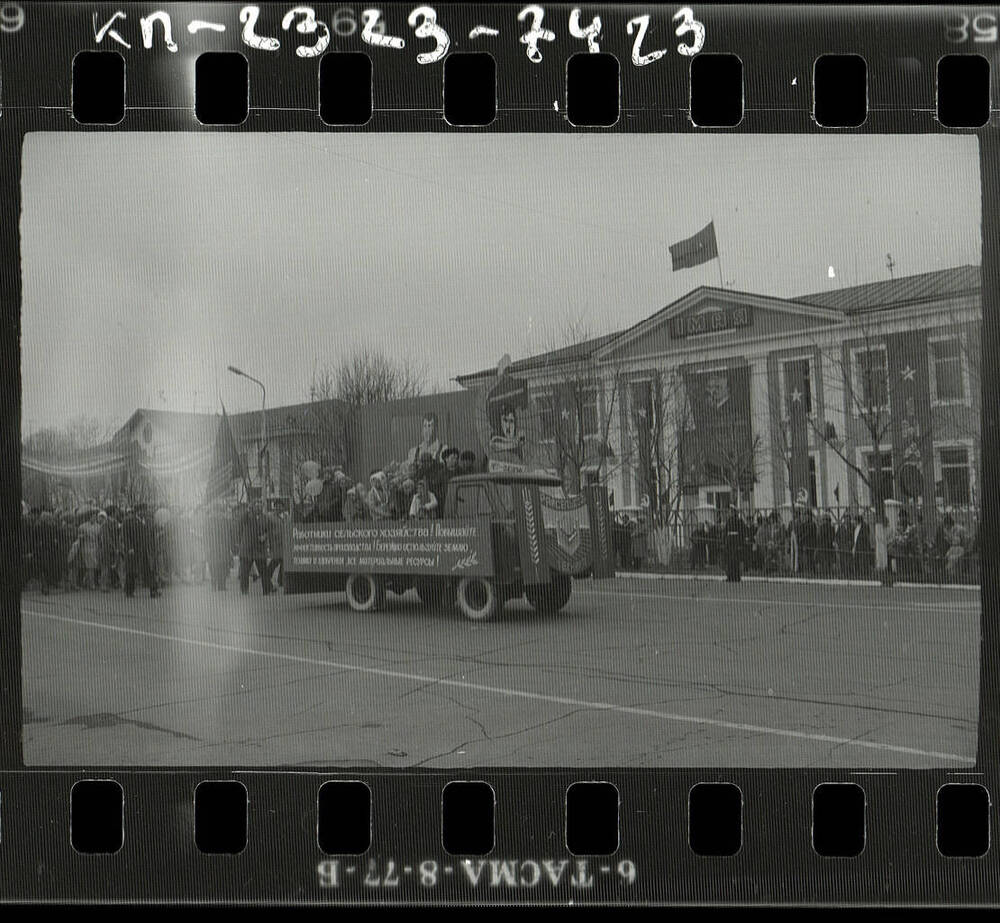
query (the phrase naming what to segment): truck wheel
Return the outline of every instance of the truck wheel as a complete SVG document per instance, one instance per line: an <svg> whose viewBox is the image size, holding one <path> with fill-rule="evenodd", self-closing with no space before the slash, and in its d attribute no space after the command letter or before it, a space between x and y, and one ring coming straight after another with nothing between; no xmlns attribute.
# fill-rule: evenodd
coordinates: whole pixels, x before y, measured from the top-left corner
<svg viewBox="0 0 1000 923"><path fill-rule="evenodd" d="M459 582L457 590L457 598L458 604L464 616L473 621L483 621L491 619L496 615L500 607L496 589L490 580L480 577L463 577Z"/></svg>
<svg viewBox="0 0 1000 923"><path fill-rule="evenodd" d="M383 608L385 599L385 592L384 585L372 575L351 573L348 577L345 590L349 605L356 612L370 612Z"/></svg>
<svg viewBox="0 0 1000 923"><path fill-rule="evenodd" d="M423 577L419 577L415 579L415 589L420 600L425 606L434 607L441 604L443 595L441 583L433 578Z"/></svg>
<svg viewBox="0 0 1000 923"><path fill-rule="evenodd" d="M569 601L572 590L572 578L564 574L552 573L550 584L528 587L525 591L525 596L530 605L537 611L551 613L561 611Z"/></svg>

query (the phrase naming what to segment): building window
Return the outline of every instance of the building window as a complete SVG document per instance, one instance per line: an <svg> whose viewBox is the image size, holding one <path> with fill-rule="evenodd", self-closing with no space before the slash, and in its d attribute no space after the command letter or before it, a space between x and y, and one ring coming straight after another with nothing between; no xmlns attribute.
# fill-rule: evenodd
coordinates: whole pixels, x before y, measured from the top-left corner
<svg viewBox="0 0 1000 923"><path fill-rule="evenodd" d="M880 488L882 501L894 498L894 487L892 457L892 453L870 453L865 455L865 464L867 471L871 505L876 505L875 491Z"/></svg>
<svg viewBox="0 0 1000 923"><path fill-rule="evenodd" d="M555 439L556 433L556 413L554 397L550 394L541 394L536 396L536 403L539 415L539 423L542 440L551 440Z"/></svg>
<svg viewBox="0 0 1000 923"><path fill-rule="evenodd" d="M940 449L940 464L943 486L943 499L946 504L964 505L970 503L970 474L968 456L968 451L965 447Z"/></svg>
<svg viewBox="0 0 1000 923"><path fill-rule="evenodd" d="M581 430L584 437L600 435L600 422L598 404L598 394L597 389L581 391L580 398L580 418Z"/></svg>
<svg viewBox="0 0 1000 923"><path fill-rule="evenodd" d="M655 425L655 409L653 405L652 381L640 381L631 383L631 406L633 418L633 424L637 432L651 432Z"/></svg>
<svg viewBox="0 0 1000 923"><path fill-rule="evenodd" d="M810 456L808 460L808 471L809 483L810 505L813 509L819 506L817 498L817 469L815 456Z"/></svg>
<svg viewBox="0 0 1000 923"><path fill-rule="evenodd" d="M727 510L731 504L732 494L730 490L721 490L711 491L706 491L706 501L707 505L713 506L718 510L723 511Z"/></svg>
<svg viewBox="0 0 1000 923"><path fill-rule="evenodd" d="M965 396L962 365L961 342L957 337L931 342L935 389L935 400L940 401L964 400Z"/></svg>
<svg viewBox="0 0 1000 923"><path fill-rule="evenodd" d="M866 410L873 410L886 407L888 403L888 380L886 352L881 348L856 352L857 386L857 396L860 400L861 407Z"/></svg>

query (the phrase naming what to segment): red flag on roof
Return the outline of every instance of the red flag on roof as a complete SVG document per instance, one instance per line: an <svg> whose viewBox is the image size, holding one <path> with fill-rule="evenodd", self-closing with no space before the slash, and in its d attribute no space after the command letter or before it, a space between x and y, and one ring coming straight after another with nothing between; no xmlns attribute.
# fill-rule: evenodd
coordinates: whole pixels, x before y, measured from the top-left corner
<svg viewBox="0 0 1000 923"><path fill-rule="evenodd" d="M702 264L718 257L718 250L713 221L696 234L669 247L673 271L696 266Z"/></svg>

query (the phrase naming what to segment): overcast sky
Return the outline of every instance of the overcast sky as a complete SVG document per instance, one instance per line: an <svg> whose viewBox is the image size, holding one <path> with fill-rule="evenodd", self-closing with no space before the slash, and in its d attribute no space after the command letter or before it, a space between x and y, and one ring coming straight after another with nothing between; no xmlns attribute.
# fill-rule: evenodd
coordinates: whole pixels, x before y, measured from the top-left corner
<svg viewBox="0 0 1000 923"><path fill-rule="evenodd" d="M259 389L224 372L233 363L266 382L269 405L307 400L311 373L364 340L430 363L432 383L450 390L452 376L493 366L505 351L515 359L550 345L567 319L582 319L594 336L635 323L699 285L719 285L716 262L673 273L667 247L715 220L724 280L739 289L787 297L888 278L885 253L893 254L896 277L980 261L980 192L977 141L969 136L575 135L108 133L28 134L24 145L22 219L22 399L25 431L87 414L121 422L137 407L216 410L218 394L230 412L259 408Z"/></svg>

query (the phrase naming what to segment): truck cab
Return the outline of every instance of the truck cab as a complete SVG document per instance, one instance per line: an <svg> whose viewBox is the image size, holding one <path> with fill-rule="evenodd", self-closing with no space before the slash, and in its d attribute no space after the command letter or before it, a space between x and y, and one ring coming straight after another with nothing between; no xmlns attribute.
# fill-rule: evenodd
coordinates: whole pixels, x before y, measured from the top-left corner
<svg viewBox="0 0 1000 923"><path fill-rule="evenodd" d="M499 610L506 601L523 596L538 611L559 611L569 602L573 579L587 576L606 577L615 574L610 537L610 522L606 491L598 486L589 487L578 497L563 498L560 479L549 475L499 472L458 476L449 482L443 517L458 519L489 516L493 554L493 576L487 582L480 578L455 587L459 606L472 619L479 603L489 618L492 613L491 597Z"/></svg>

